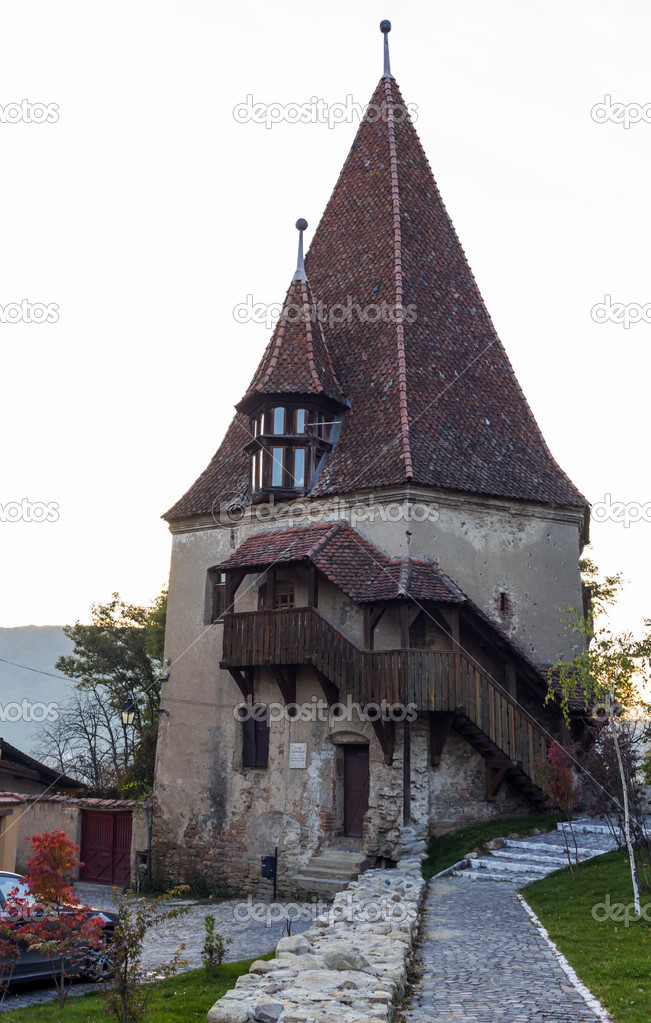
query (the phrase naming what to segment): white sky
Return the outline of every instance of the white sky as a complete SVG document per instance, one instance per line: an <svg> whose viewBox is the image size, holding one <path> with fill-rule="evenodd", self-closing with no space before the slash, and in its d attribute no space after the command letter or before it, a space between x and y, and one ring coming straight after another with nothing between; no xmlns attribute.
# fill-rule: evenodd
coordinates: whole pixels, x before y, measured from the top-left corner
<svg viewBox="0 0 651 1023"><path fill-rule="evenodd" d="M251 93L256 102L368 101L382 71L381 17L390 17L392 69L407 102L419 105L416 127L490 312L553 454L590 501L651 502L647 458L650 325L596 324L589 313L599 300L651 303L649 271L651 124L596 124L589 111L608 94L621 102L651 103L648 48L651 8L647 2L456 0L310 4L242 2L236 7L194 0L46 2L0 0L0 106L27 99L60 106L56 124L0 124L1 221L0 240L0 306L23 300L59 304L57 324L0 324L3 441L0 465L0 505L25 499L60 505L57 523L0 523L0 625L59 624L87 618L89 604L117 590L128 600L146 603L167 579L171 537L159 516L186 490L211 457L270 336L265 326L235 323L232 308L251 294L260 302L281 302L294 269L297 216L308 219L310 241L358 125L237 124L231 110ZM621 569L630 581L620 623L636 627L649 612L646 596L651 568L651 523L593 525L593 557L608 571Z"/></svg>

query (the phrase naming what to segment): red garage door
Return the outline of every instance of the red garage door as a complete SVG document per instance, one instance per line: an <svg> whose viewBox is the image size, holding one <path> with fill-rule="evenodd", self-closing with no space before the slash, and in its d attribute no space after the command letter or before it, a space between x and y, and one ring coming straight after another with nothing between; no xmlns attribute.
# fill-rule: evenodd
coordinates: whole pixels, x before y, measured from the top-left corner
<svg viewBox="0 0 651 1023"><path fill-rule="evenodd" d="M80 872L80 879L88 882L121 885L129 884L130 880L131 814L82 810L81 860L84 864Z"/></svg>

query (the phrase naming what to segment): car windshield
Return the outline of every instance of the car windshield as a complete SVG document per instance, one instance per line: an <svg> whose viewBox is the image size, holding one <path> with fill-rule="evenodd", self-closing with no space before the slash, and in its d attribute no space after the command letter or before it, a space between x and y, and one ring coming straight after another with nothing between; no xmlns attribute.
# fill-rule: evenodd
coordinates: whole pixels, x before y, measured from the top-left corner
<svg viewBox="0 0 651 1023"><path fill-rule="evenodd" d="M32 896L29 893L25 882L20 878L8 876L0 876L0 900L4 905L11 893L12 898L17 898L24 899L30 903L34 901Z"/></svg>

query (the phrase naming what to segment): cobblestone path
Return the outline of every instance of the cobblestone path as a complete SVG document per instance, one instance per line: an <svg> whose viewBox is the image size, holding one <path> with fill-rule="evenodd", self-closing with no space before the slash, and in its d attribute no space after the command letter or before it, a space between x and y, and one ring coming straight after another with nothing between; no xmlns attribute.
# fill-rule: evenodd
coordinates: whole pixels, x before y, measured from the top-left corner
<svg viewBox="0 0 651 1023"><path fill-rule="evenodd" d="M597 1018L563 972L516 897L516 888L510 884L443 878L429 882L421 944L416 964L423 974L415 989L411 1005L404 1013L407 1023L512 1023L596 1023Z"/></svg>
<svg viewBox="0 0 651 1023"><path fill-rule="evenodd" d="M232 943L227 946L225 961L235 961L262 955L274 948L283 933L285 915L288 910L292 918L291 934L296 934L310 928L317 909L309 903L256 903L230 900L218 904L174 903L190 905L187 914L150 930L146 937L143 949L143 967L148 972L154 975L158 966L172 957L180 942L185 942L184 956L187 960L184 971L202 966L201 951L205 936L204 919L211 912L215 917L215 928L226 937L232 938ZM34 985L14 986L0 1008L1 1012L55 999L56 992L52 981ZM82 884L75 884L75 891L79 899L97 909L113 910L113 889L107 886ZM74 982L71 994L79 994L95 989L95 984Z"/></svg>

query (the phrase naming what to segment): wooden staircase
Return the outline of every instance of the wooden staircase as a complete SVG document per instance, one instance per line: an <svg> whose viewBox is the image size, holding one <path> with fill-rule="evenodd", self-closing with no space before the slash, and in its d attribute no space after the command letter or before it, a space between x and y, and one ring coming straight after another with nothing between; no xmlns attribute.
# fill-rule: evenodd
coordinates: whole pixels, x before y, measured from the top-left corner
<svg viewBox="0 0 651 1023"><path fill-rule="evenodd" d="M418 711L454 715L454 727L484 757L487 767L487 799L492 800L505 777L538 808L546 806L542 790L549 737L535 719L477 663L462 652L405 649L382 651L362 649L313 606L280 610L224 614L223 667L230 671L246 697L252 694L252 668L263 666L279 669L312 664L322 681L327 695L337 700L341 691L363 706L367 704L413 705ZM292 689L280 671L275 671L286 700ZM386 753L391 736L376 729Z"/></svg>

